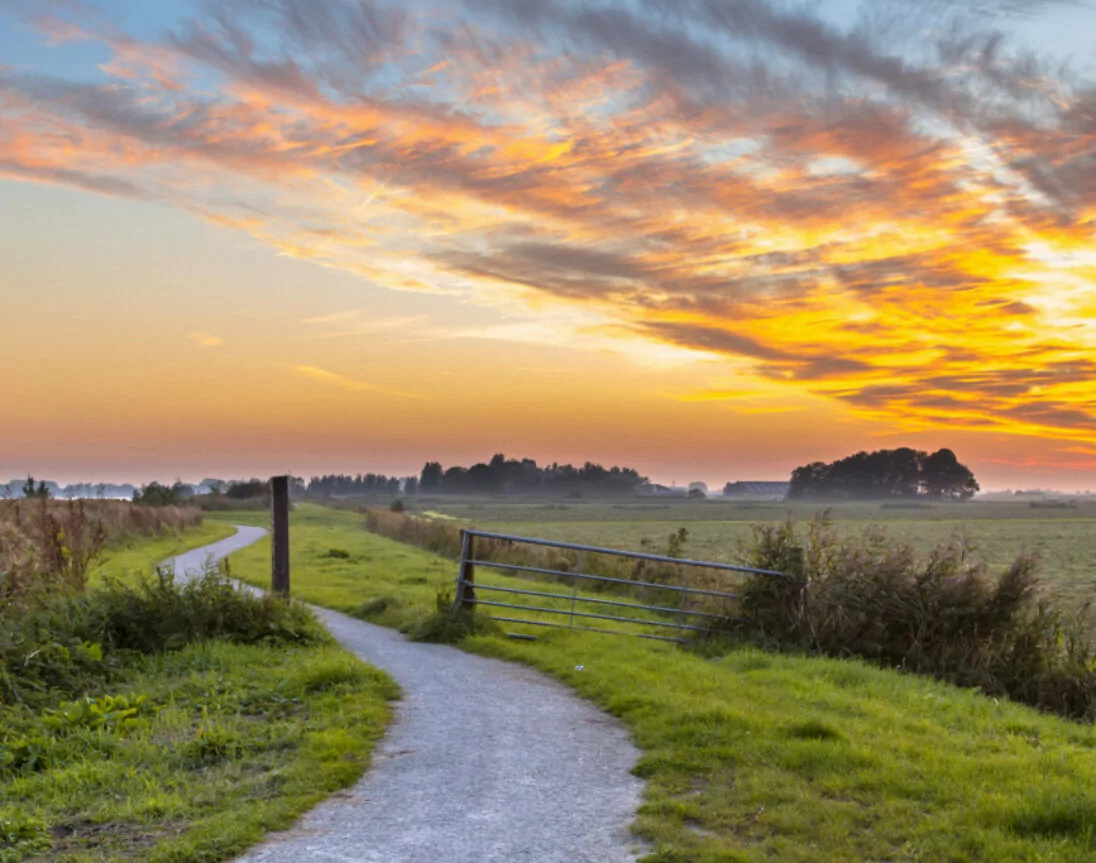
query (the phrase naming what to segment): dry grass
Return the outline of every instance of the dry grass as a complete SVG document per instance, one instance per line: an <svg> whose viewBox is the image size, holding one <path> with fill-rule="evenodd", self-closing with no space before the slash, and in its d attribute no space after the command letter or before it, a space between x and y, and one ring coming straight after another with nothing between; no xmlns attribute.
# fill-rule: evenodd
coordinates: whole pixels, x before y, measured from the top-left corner
<svg viewBox="0 0 1096 863"><path fill-rule="evenodd" d="M578 572L630 582L674 586L685 586L706 590L727 591L733 589L736 579L726 571L589 552L583 552L477 537L475 541L475 559L552 570L560 575L534 574L533 579L571 584L568 573ZM367 507L365 525L370 532L429 551L444 557L459 558L461 548L461 525L375 507ZM664 605L667 601L666 592L656 587L591 581L583 587L587 592L620 594L644 601ZM688 531L680 529L666 537L665 544L645 543L643 551L671 557L684 557ZM672 601L689 610L725 611L723 600L694 594L676 594Z"/></svg>
<svg viewBox="0 0 1096 863"><path fill-rule="evenodd" d="M40 590L85 589L91 564L103 550L135 536L148 537L182 532L202 524L202 512L191 508L171 507L142 507L119 501L78 501L21 500L0 502L0 603Z"/></svg>

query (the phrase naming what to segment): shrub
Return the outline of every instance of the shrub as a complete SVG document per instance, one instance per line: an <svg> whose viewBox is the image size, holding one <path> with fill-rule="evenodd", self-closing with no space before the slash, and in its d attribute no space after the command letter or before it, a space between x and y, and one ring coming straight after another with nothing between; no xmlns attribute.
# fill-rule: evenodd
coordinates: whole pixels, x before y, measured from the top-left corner
<svg viewBox="0 0 1096 863"><path fill-rule="evenodd" d="M155 712L143 694L131 697L105 695L94 698L86 696L71 702L61 704L58 708L46 711L42 721L45 728L58 732L64 732L78 728L102 729L115 732L119 732L143 726L145 717Z"/></svg>
<svg viewBox="0 0 1096 863"><path fill-rule="evenodd" d="M461 546L460 528L440 521L412 516L402 512L395 512L377 507L367 507L365 513L365 526L368 531L394 540L416 546L446 557L455 558L459 557Z"/></svg>
<svg viewBox="0 0 1096 863"><path fill-rule="evenodd" d="M327 633L304 605L269 595L259 595L237 587L215 566L185 582L176 581L168 571L132 584L112 582L84 596L73 592L36 595L20 605L0 609L0 703L47 703L56 691L75 696L112 678L116 664L111 652L124 651L150 652L176 648L217 637L239 643L272 642L311 644L328 640Z"/></svg>
<svg viewBox="0 0 1096 863"><path fill-rule="evenodd" d="M210 494L197 495L190 499L189 503L197 507L202 511L207 512L232 511L260 511L269 510L271 504L269 497L233 498L221 493L214 493Z"/></svg>
<svg viewBox="0 0 1096 863"><path fill-rule="evenodd" d="M811 522L802 541L793 523L757 526L746 560L752 566L788 573L788 577L754 576L741 587L742 619L738 631L764 646L813 651L832 656L859 656L881 665L925 674L1077 719L1096 720L1096 651L1081 615L1069 616L1039 595L1036 560L1023 554L999 576L991 577L984 562L972 560L969 544L957 539L940 546L920 560L909 545L892 541L882 528L870 528L860 536L841 539L824 516Z"/></svg>
<svg viewBox="0 0 1096 863"><path fill-rule="evenodd" d="M479 634L489 634L498 632L498 625L484 614L471 612L463 608L455 607L452 593L443 589L436 594L436 611L418 623L408 634L413 641L452 644L458 643L468 637Z"/></svg>
<svg viewBox="0 0 1096 863"><path fill-rule="evenodd" d="M0 608L0 703L24 702L35 703L47 699L52 690L75 694L94 684L110 679L114 668L105 662L101 645L94 634L100 629L87 598L72 594L38 594L21 604Z"/></svg>
<svg viewBox="0 0 1096 863"><path fill-rule="evenodd" d="M202 573L183 581L176 580L172 572L160 569L155 576L132 584L110 581L94 597L97 613L103 624L99 640L112 647L147 652L164 649L176 649L191 643L217 637L240 643L267 641L312 643L325 640L326 634L310 610L302 604L238 587L217 566L209 566Z"/></svg>

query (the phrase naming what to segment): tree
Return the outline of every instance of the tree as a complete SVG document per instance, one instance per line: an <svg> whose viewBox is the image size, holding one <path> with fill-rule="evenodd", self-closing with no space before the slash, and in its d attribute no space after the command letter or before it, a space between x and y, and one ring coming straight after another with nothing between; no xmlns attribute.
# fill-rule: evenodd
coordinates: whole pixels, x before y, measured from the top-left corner
<svg viewBox="0 0 1096 863"><path fill-rule="evenodd" d="M443 473L442 465L438 462L428 462L424 466L421 472L419 483L420 492L426 493L437 492L440 488L442 483Z"/></svg>
<svg viewBox="0 0 1096 863"><path fill-rule="evenodd" d="M981 489L971 470L959 462L953 451L944 448L927 457L923 464L923 486L928 497L935 500L944 500L948 499L967 500Z"/></svg>
<svg viewBox="0 0 1096 863"><path fill-rule="evenodd" d="M231 481L225 492L225 496L234 500L245 500L257 498L270 499L270 482L256 479L245 481Z"/></svg>
<svg viewBox="0 0 1096 863"><path fill-rule="evenodd" d="M815 462L795 469L792 473L788 495L789 499L828 498L850 500L923 497L935 500L968 500L980 488L971 471L959 462L951 450L943 449L930 455L910 448L899 448L894 450L863 451L831 463Z"/></svg>
<svg viewBox="0 0 1096 863"><path fill-rule="evenodd" d="M50 498L51 494L49 489L44 481L39 481L36 487L34 478L29 474L26 481L22 487L22 493L24 497L46 500Z"/></svg>
<svg viewBox="0 0 1096 863"><path fill-rule="evenodd" d="M133 499L134 504L156 507L176 506L180 504L182 500L180 486L181 482L169 487L154 480L138 490L134 490Z"/></svg>

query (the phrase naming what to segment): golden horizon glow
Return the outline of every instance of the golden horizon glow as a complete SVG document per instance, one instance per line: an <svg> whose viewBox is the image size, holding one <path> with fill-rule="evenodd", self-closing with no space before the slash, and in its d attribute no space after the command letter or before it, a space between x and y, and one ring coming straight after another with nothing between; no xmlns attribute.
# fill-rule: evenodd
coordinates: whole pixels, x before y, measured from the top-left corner
<svg viewBox="0 0 1096 863"><path fill-rule="evenodd" d="M1096 463L1096 88L1034 72L1022 59L947 43L956 55L938 66L917 66L898 48L818 22L821 45L797 43L788 8L757 0L734 26L703 4L685 4L711 37L698 41L651 0L635 9L483 1L462 23L381 6L367 24L293 0L178 25L163 39L140 39L94 20L70 20L63 5L32 20L54 51L90 44L110 55L88 82L0 66L0 179L75 189L144 207L165 205L313 269L317 283L353 276L362 292L340 306L279 299L285 310L261 323L283 335L269 340L245 320L221 322L212 293L178 330L180 365L202 377L202 393L152 361L169 398L117 411L137 428L185 394L210 406L232 436L252 432L231 408L251 401L217 387L279 393L294 400L272 453L304 454L341 433L306 428L290 419L299 410L371 436L389 459L407 459L453 439L453 452L544 454L554 445L578 458L650 453L655 464L688 465L658 452L684 418L723 425L725 445L763 452L768 472L794 466L813 445L773 439L773 424L813 424L819 459L893 440L967 443L993 476L1051 476L1080 487ZM21 388L31 407L7 443L48 455L35 414L48 415L60 372L48 362ZM758 44L786 63L751 67L733 42L748 23ZM143 375L118 363L103 371L102 390L112 400ZM721 436L704 431L698 471L718 463ZM592 430L552 419L585 411ZM226 269L218 298L228 297L238 273ZM826 86L812 77L821 67L834 77ZM623 429L643 445L621 446ZM474 383L475 398L453 385Z"/></svg>

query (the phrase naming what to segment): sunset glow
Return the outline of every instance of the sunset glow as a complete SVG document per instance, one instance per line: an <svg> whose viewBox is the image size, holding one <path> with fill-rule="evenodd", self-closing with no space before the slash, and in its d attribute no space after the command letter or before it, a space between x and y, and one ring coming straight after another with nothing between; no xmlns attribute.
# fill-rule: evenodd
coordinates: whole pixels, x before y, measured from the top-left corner
<svg viewBox="0 0 1096 863"><path fill-rule="evenodd" d="M488 0L436 4L290 0L166 5L153 22L133 2L0 2L0 209L5 367L0 481L29 472L73 479L191 476L205 472L416 471L423 462L507 455L627 463L662 481L784 478L796 464L882 446L952 446L987 486L1096 487L1096 90L1053 27L1096 31L1096 12L1035 3L1030 16L986 16L977 3L871 2L857 12L834 0L814 14L774 0L644 0L631 4Z"/></svg>

